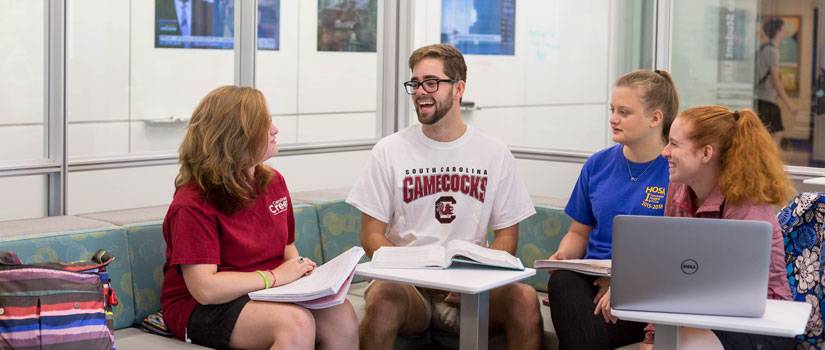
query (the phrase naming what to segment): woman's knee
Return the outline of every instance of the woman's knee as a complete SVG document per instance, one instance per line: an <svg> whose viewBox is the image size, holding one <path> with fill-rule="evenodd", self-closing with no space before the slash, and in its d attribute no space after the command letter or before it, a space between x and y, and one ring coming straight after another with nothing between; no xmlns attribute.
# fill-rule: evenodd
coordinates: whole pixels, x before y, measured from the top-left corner
<svg viewBox="0 0 825 350"><path fill-rule="evenodd" d="M353 306L346 300L342 304L326 309L312 311L316 318L316 338L317 348L358 349L358 321Z"/></svg>
<svg viewBox="0 0 825 350"><path fill-rule="evenodd" d="M552 273L548 282L548 295L558 294L565 289L570 287L571 283L575 283L576 281L582 279L574 272L563 270L557 270Z"/></svg>
<svg viewBox="0 0 825 350"><path fill-rule="evenodd" d="M316 336L316 323L314 317L310 311L299 307L289 308L289 311L280 313L277 318L282 321L277 323L273 330L275 343L279 344L292 348L313 348Z"/></svg>
<svg viewBox="0 0 825 350"><path fill-rule="evenodd" d="M316 317L321 317L324 319L317 319L316 322L319 326L317 330L318 337L331 336L351 338L358 338L358 319L353 307L347 299L341 304L333 307L323 314L316 314ZM323 327L319 325L324 325Z"/></svg>

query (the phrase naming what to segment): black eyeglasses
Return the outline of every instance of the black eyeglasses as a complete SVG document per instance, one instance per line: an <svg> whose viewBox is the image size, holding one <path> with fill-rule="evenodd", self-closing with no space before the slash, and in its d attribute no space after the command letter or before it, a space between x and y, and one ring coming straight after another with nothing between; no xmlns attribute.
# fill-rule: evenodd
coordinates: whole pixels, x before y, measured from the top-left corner
<svg viewBox="0 0 825 350"><path fill-rule="evenodd" d="M451 83L455 83L457 80L449 79L441 79L433 78L431 79L427 79L420 81L413 80L409 81L403 83L407 93L411 95L420 87L423 87L424 91L430 93L436 92L438 90L440 83L445 82Z"/></svg>

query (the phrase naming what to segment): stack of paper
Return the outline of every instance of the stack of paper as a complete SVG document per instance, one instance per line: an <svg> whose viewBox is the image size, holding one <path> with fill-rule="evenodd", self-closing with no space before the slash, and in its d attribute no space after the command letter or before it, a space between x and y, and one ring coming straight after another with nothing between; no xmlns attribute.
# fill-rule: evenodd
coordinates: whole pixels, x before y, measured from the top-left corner
<svg viewBox="0 0 825 350"><path fill-rule="evenodd" d="M250 299L260 301L285 302L295 303L311 309L321 309L341 304L345 300L356 265L364 254L364 250L360 247L353 247L330 261L318 267L308 276L304 277L285 285L248 293Z"/></svg>
<svg viewBox="0 0 825 350"><path fill-rule="evenodd" d="M551 271L558 270L568 270L584 274L609 277L611 274L611 260L587 259L571 259L569 260L536 260L534 263L534 269L543 269Z"/></svg>

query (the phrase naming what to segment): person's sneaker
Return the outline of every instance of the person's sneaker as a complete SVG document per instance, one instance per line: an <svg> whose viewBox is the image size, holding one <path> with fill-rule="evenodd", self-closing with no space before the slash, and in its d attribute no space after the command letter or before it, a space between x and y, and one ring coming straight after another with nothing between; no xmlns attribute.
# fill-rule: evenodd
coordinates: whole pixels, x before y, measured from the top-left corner
<svg viewBox="0 0 825 350"><path fill-rule="evenodd" d="M141 328L150 333L151 333L163 336L170 337L173 335L168 329L163 319L162 312L158 312L153 314L149 314L141 323Z"/></svg>

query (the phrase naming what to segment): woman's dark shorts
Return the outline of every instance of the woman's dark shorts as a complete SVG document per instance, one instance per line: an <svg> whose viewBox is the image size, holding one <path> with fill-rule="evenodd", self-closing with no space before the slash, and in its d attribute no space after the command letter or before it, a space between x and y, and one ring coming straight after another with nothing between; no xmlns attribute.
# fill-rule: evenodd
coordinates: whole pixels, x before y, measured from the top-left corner
<svg viewBox="0 0 825 350"><path fill-rule="evenodd" d="M234 300L224 304L210 305L197 305L190 316L187 326L187 336L193 343L216 349L230 349L230 337L241 312L244 307L250 300L246 294Z"/></svg>

